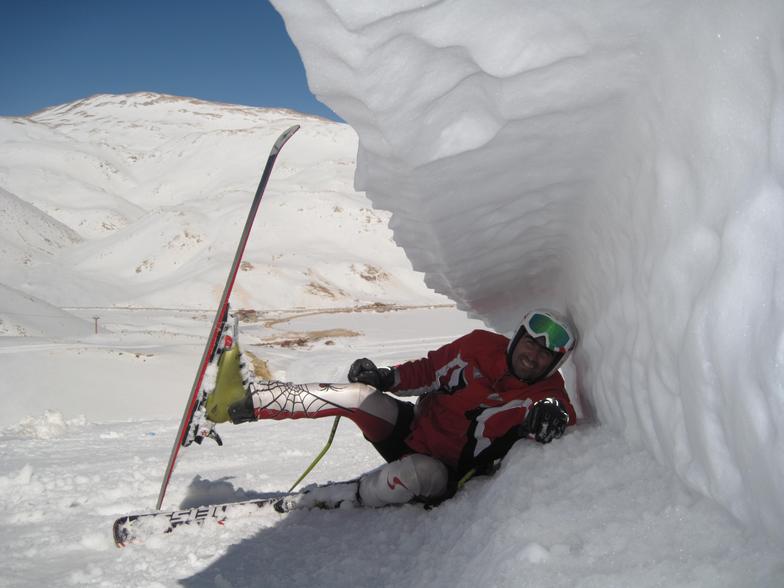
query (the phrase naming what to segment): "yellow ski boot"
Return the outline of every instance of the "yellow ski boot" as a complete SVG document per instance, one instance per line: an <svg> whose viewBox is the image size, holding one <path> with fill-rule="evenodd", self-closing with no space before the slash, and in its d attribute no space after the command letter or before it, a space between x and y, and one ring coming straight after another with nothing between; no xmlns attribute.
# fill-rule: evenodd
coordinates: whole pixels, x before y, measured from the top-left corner
<svg viewBox="0 0 784 588"><path fill-rule="evenodd" d="M254 418L243 418L233 419L229 410L236 405L243 407L247 404L245 400L250 401L250 394L246 387L247 379L243 378L244 364L239 346L235 343L233 347L224 351L219 359L216 379L215 390L206 398L206 415L209 420L215 423L223 423L230 420L235 423L256 419ZM250 403L252 415L252 401ZM239 412L244 413L241 409Z"/></svg>

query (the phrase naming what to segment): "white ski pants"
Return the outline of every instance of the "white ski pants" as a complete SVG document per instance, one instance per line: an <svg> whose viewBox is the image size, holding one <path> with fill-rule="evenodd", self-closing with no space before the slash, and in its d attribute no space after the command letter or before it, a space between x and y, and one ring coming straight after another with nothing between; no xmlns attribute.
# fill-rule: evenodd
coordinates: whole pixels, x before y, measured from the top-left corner
<svg viewBox="0 0 784 588"><path fill-rule="evenodd" d="M359 496L363 506L378 507L390 504L404 504L415 498L426 499L436 499L446 494L448 483L448 471L445 465L435 458L421 454L410 454L400 459L381 466L361 477L359 485Z"/></svg>

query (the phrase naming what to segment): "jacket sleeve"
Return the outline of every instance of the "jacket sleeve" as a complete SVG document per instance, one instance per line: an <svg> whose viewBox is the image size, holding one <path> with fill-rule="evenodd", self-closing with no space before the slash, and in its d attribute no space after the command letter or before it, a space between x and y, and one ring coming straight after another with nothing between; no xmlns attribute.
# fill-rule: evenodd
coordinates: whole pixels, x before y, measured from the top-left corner
<svg viewBox="0 0 784 588"><path fill-rule="evenodd" d="M514 444L516 442L521 439L519 427L512 427L503 435L493 440L490 445L476 456L471 459L467 467L462 468L467 472L470 469L474 469L476 474L480 475L492 472L493 463L497 460L502 460Z"/></svg>
<svg viewBox="0 0 784 588"><path fill-rule="evenodd" d="M390 392L398 396L420 396L441 389L455 387L462 374L462 370L467 364L461 356L461 350L473 333L470 333L436 350L428 352L427 357L406 362L395 367L395 383Z"/></svg>
<svg viewBox="0 0 784 588"><path fill-rule="evenodd" d="M501 406L490 408L479 407L467 415L471 421L467 434L467 442L463 449L459 460L458 469L461 475L473 469L478 473L486 473L490 468L495 460L503 458L515 442L522 437L520 428L531 404L530 400L525 401L517 400Z"/></svg>
<svg viewBox="0 0 784 588"><path fill-rule="evenodd" d="M528 432L523 425L531 407L537 402L546 398L556 398L561 402L569 415L568 425L575 425L576 415L559 377L543 386L528 398L516 400L502 406L493 408L478 408L469 415L471 422L468 433L468 441L461 455L458 470L463 473L473 469L480 474L489 472L495 460L503 459L517 440L528 437Z"/></svg>

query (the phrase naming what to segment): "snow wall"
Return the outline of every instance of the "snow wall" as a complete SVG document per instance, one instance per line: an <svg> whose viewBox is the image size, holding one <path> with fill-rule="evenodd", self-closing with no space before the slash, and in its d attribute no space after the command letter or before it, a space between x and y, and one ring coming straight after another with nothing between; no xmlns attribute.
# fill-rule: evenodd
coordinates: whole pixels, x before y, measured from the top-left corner
<svg viewBox="0 0 784 588"><path fill-rule="evenodd" d="M784 248L779 236L784 225L784 100L784 5L781 1L519 0L456 0L359 3L348 0L273 1L302 56L313 93L355 128L360 138L356 183L378 207L392 211L392 229L417 269L426 272L428 284L501 332L511 331L523 309L537 303L567 309L573 316L583 338L574 362L584 415L623 433L632 443L646 446L693 488L716 499L746 524L760 524L781 538L784 531L784 337Z"/></svg>

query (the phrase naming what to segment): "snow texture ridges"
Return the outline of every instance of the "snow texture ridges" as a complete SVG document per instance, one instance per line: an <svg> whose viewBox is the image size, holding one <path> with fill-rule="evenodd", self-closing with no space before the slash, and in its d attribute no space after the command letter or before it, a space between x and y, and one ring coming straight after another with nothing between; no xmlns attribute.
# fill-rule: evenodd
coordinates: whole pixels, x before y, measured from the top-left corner
<svg viewBox="0 0 784 588"><path fill-rule="evenodd" d="M784 526L784 436L779 432L784 415L784 281L784 254L777 235L784 224L784 132L781 102L784 59L780 42L784 5L774 0L712 3L602 0L595 2L498 1L490 5L464 0L405 4L395 9L362 7L343 0L313 0L294 4L274 1L305 63L312 91L359 132L357 183L378 207L391 210L394 234L428 284L501 331L510 331L524 308L543 303L569 309L583 335L575 370L587 413L648 448L692 486L713 497L747 523L761 525L781 537Z"/></svg>

